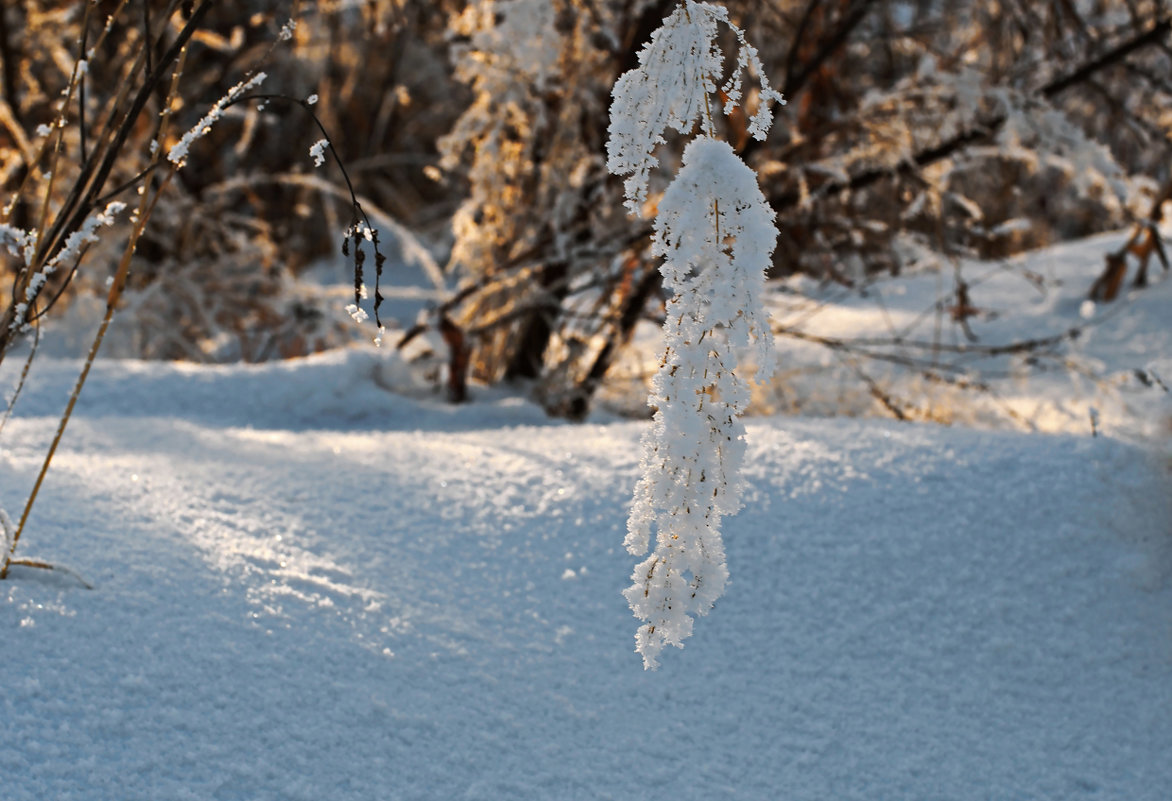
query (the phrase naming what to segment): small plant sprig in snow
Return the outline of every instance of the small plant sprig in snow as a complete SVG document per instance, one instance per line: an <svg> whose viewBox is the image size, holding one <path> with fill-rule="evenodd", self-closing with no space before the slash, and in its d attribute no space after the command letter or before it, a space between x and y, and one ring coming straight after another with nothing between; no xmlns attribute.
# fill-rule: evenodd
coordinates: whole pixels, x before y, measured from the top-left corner
<svg viewBox="0 0 1172 801"><path fill-rule="evenodd" d="M784 102L765 80L756 53L719 5L684 0L640 53L640 65L616 82L608 145L609 171L626 176L627 207L636 214L647 198L650 171L659 163L655 153L668 127L687 134L699 123L702 131L685 149L682 169L659 201L654 227L653 254L665 258L660 269L670 296L664 327L666 349L648 401L656 409L652 429L643 437L642 476L636 487L625 544L634 555L646 554L655 528L655 550L634 570L633 585L624 592L636 616L645 622L635 634L645 668L655 668L664 645L679 646L692 633L693 614L705 614L723 591L728 575L720 529L722 516L736 512L740 504L739 470L744 454L744 428L739 419L749 400L749 382L736 374L739 352L755 341L759 379L773 368L772 338L760 294L778 233L772 212L757 184L756 175L716 133L712 113L724 58L715 40L720 23L732 28L741 45L735 73L721 88L728 100L722 110L729 114L741 97L741 72L752 67L760 76L760 106L749 129L756 138L764 138L771 123L770 101Z"/></svg>

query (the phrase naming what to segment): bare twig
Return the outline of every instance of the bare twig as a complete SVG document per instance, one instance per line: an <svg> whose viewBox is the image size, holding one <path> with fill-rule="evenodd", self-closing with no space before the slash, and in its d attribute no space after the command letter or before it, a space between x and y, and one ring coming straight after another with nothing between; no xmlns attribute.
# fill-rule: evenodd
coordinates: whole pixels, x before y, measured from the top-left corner
<svg viewBox="0 0 1172 801"><path fill-rule="evenodd" d="M67 567L33 559L22 558L20 559L13 559L9 561L4 570L6 574L8 567L18 566L63 573L70 576L78 581L86 590L93 590L95 587L76 571ZM0 574L0 578L5 578L4 574Z"/></svg>

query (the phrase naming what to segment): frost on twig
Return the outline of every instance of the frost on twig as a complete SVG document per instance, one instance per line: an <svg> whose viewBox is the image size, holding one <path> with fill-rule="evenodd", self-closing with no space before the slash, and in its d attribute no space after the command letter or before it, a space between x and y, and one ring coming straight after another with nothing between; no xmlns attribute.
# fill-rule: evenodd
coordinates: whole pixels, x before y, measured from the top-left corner
<svg viewBox="0 0 1172 801"><path fill-rule="evenodd" d="M653 33L650 41L639 54L639 66L621 76L615 85L608 138L608 168L613 174L627 175L625 187L629 212L637 214L647 194L650 171L659 163L655 151L668 128L687 134L701 121L706 134L714 134L710 110L723 68L723 55L716 42L719 22L734 30L741 45L736 68L722 88L728 99L723 110L730 113L742 96L742 72L751 65L761 80L759 108L749 127L755 138L763 140L772 122L771 101L785 102L764 77L756 50L746 42L743 33L729 22L726 8L711 4L686 0L665 20L662 27Z"/></svg>
<svg viewBox="0 0 1172 801"><path fill-rule="evenodd" d="M653 427L643 438L643 476L637 485L625 544L634 555L646 553L653 525L657 534L654 552L634 570L634 584L624 592L636 616L646 622L637 633L637 647L648 667L656 667L658 654L666 644L680 646L692 629L691 614L705 614L722 593L728 575L720 532L721 517L739 510L739 472L744 452L744 427L739 418L749 402L749 382L737 374L739 352L754 342L760 372L772 368L772 338L761 302L763 279L777 235L772 213L757 185L756 176L725 142L701 136L685 149L683 169L661 199L655 225L654 253L665 257L661 270L670 293L664 330L666 344L664 361L653 381L650 402L656 409Z"/></svg>
<svg viewBox="0 0 1172 801"><path fill-rule="evenodd" d="M237 84L230 89L227 94L218 100L199 122L194 126L174 145L170 149L167 156L168 160L177 167L182 167L186 161L190 147L195 141L209 133L213 124L221 118L225 110L248 91L260 85L267 77L266 73L260 72L251 78Z"/></svg>
<svg viewBox="0 0 1172 801"><path fill-rule="evenodd" d="M26 230L6 223L0 223L0 242L11 255L19 259L27 266L32 261L35 255L37 240L35 231Z"/></svg>
<svg viewBox="0 0 1172 801"><path fill-rule="evenodd" d="M98 229L103 226L109 227L115 225L117 217L126 207L124 202L113 201L101 210L88 216L77 230L66 238L63 246L44 267L30 276L26 287L23 301L16 304L14 308L15 313L10 328L14 331L22 329L26 324L29 310L37 299L50 276L63 264L68 264L81 256L83 249L99 240ZM17 253L14 243L18 241L24 246L18 251L27 266L34 258L35 238L27 234L23 240L17 240L18 230L0 230L0 235L9 245L10 252Z"/></svg>
<svg viewBox="0 0 1172 801"><path fill-rule="evenodd" d="M627 175L627 208L636 213L647 197L650 171L658 164L655 152L668 126L685 133L702 122L702 133L685 148L682 168L659 201L654 227L653 254L664 259L660 268L669 297L664 327L665 353L648 399L655 412L652 428L643 436L642 476L636 487L625 544L633 555L644 555L655 541L651 554L635 568L632 585L624 593L636 616L644 621L635 638L646 668L655 668L664 645L680 646L692 631L693 615L706 613L723 591L728 575L720 529L722 516L736 512L740 503L739 471L744 455L744 428L739 418L749 402L750 384L737 373L741 353L753 344L760 377L773 369L772 337L760 295L778 233L755 174L727 143L714 138L713 108L730 113L742 94L740 71L760 67L756 54L719 6L684 0L640 54L640 66L621 77L615 87L608 150L610 171ZM715 104L723 57L714 41L719 22L733 27L741 44L736 74L721 88L728 102ZM761 78L761 104L751 128L762 139L770 125L768 102L782 98Z"/></svg>

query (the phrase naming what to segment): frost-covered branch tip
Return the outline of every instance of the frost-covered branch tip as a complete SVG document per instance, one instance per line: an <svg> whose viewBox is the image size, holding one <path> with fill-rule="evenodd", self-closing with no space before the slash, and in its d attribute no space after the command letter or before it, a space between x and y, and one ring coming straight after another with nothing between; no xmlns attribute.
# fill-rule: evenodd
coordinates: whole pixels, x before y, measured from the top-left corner
<svg viewBox="0 0 1172 801"><path fill-rule="evenodd" d="M764 139L772 123L772 102L786 102L766 79L756 49L748 44L742 31L729 21L727 10L714 4L684 0L652 35L651 40L639 54L639 66L620 77L614 87L607 147L609 172L628 176L625 185L628 209L636 215L647 194L650 171L659 163L655 153L668 128L687 134L700 122L706 135L714 135L713 107L729 115L743 97L743 73L750 68L756 72L760 83L759 107L750 124L750 132L756 139ZM732 29L740 43L736 67L721 88L727 99L721 106L716 94L723 71L723 55L716 41L720 23Z"/></svg>
<svg viewBox="0 0 1172 801"><path fill-rule="evenodd" d="M88 216L77 230L67 237L62 247L44 267L30 277L26 287L24 300L14 306L15 313L10 327L12 331L20 330L27 322L29 310L54 272L63 264L67 264L81 257L83 249L99 240L98 229L103 226L110 227L116 223L117 217L126 207L125 203L113 201L101 210ZM35 249L35 237L33 233L26 233L19 252L26 265L31 264ZM15 254L14 241L19 230L4 226L0 230L0 237L9 247Z"/></svg>
<svg viewBox="0 0 1172 801"><path fill-rule="evenodd" d="M772 338L760 295L777 237L773 213L758 186L756 176L727 143L716 139L711 115L723 59L715 40L718 23L731 25L723 7L685 0L640 53L640 66L621 77L615 87L608 150L610 171L627 175L627 206L635 213L647 196L649 173L657 163L654 152L668 126L685 133L701 122L703 132L686 147L681 170L660 199L654 226L653 255L664 258L660 268L669 297L664 327L665 353L648 401L655 410L654 423L643 439L642 474L635 491L625 544L633 555L644 555L656 540L651 554L635 568L632 585L624 593L641 625L635 639L646 668L655 668L664 645L681 646L692 631L693 615L706 614L723 591L728 575L720 529L722 517L736 512L740 503L739 472L744 453L744 428L739 419L750 399L750 384L736 373L742 351L754 344L759 378L773 369ZM749 66L761 72L757 54L734 26L740 45L737 72L723 87L729 113L742 92L739 73ZM781 99L762 78L761 105L751 129L755 136L764 137L770 127L768 101Z"/></svg>
<svg viewBox="0 0 1172 801"><path fill-rule="evenodd" d="M254 76L233 86L228 93L218 100L199 122L188 131L168 152L167 158L176 167L182 167L186 161L190 147L195 141L209 133L214 123L220 119L227 107L238 100L246 92L260 85L267 77L266 73L260 72Z"/></svg>

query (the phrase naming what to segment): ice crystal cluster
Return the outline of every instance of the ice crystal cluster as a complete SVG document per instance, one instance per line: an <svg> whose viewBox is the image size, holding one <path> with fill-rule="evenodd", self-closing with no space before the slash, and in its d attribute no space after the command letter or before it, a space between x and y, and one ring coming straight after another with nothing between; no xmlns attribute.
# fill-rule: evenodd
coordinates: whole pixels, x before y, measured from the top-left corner
<svg viewBox="0 0 1172 801"><path fill-rule="evenodd" d="M669 127L686 134L699 125L702 132L686 146L680 171L659 200L654 226L653 254L664 259L660 268L669 297L664 328L665 352L648 401L655 410L653 426L643 438L642 475L636 487L625 545L636 556L652 551L635 569L632 586L624 592L636 616L644 621L635 638L646 668L655 668L664 645L679 646L692 633L693 615L706 613L723 591L728 575L720 529L722 517L736 512L740 504L739 470L745 451L744 428L739 418L749 401L749 382L737 373L741 354L754 344L759 379L773 368L772 338L760 295L777 236L773 213L758 186L756 176L727 143L715 137L714 109L729 113L742 98L742 73L754 68L761 82L751 133L763 139L771 123L769 102L782 100L764 79L756 53L719 5L684 0L640 53L640 64L616 82L608 148L608 169L625 176L628 208L636 213L647 200L650 176L659 163L655 152ZM732 28L741 46L733 76L720 87L728 101L720 107L716 95L725 62L715 39L721 24Z"/></svg>
<svg viewBox="0 0 1172 801"><path fill-rule="evenodd" d="M325 150L329 145L329 141L323 138L318 140L311 147L309 153L314 163L315 168L323 166L326 160Z"/></svg>

